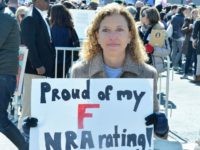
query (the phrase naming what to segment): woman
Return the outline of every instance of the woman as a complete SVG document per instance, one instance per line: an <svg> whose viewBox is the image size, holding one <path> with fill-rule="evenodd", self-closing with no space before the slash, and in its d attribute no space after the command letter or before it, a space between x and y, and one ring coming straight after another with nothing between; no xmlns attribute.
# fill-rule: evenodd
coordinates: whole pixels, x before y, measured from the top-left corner
<svg viewBox="0 0 200 150"><path fill-rule="evenodd" d="M78 37L74 28L74 27L71 15L67 8L63 5L61 4L57 4L52 6L50 14L51 32L52 36L52 40L55 47L78 47L80 46ZM63 59L63 54L64 53L60 52L58 54L58 75L56 76L61 77L62 77L62 69L63 63L62 65ZM66 54L66 65L65 63L66 69L64 70L66 70L65 74L67 73L69 68L71 64L71 52L67 51ZM78 59L78 55L76 52L75 57L76 57L75 60Z"/></svg>
<svg viewBox="0 0 200 150"><path fill-rule="evenodd" d="M157 74L155 69L151 66L145 63L148 58L143 45L139 37L137 29L135 25L135 21L133 20L131 15L126 8L117 4L108 4L99 11L94 19L92 24L89 27L87 33L87 39L83 42L83 47L80 53L81 57L81 61L74 65L72 69L72 77L75 78L154 78L154 112L158 112L159 108L158 106L158 102L156 98L157 80ZM169 131L167 127L166 132Z"/></svg>
<svg viewBox="0 0 200 150"><path fill-rule="evenodd" d="M156 98L156 90L157 74L155 69L144 62L148 59L142 43L140 39L136 28L135 23L130 15L127 10L123 7L121 7L117 4L110 4L102 9L96 16L93 22L89 27L87 33L88 37L83 44L83 48L80 52L81 57L82 61L75 65L72 70L72 77L77 78L132 78L130 77L139 78L154 78L154 86L155 90L154 95L154 111L158 111L158 104Z"/></svg>
<svg viewBox="0 0 200 150"><path fill-rule="evenodd" d="M28 12L28 7L24 6L19 6L16 11L15 15L17 20L20 26L21 22L27 14Z"/></svg>
<svg viewBox="0 0 200 150"><path fill-rule="evenodd" d="M19 25L19 29L21 24L21 23L23 19L27 16L29 9L28 7L24 6L19 6L16 11L15 15ZM22 40L21 38L21 44L24 44ZM21 34L21 28L20 30L20 36Z"/></svg>
<svg viewBox="0 0 200 150"><path fill-rule="evenodd" d="M145 44L146 50L149 55L150 59L149 64L153 65L159 73L165 71L165 65L164 60L170 53L170 49L167 38L167 34L164 26L162 22L160 22L160 17L159 13L156 8L149 8L145 10L144 11L142 15L141 15L143 19L143 23L146 28L147 28L146 31L142 32L142 30L140 30L140 34L144 44ZM163 31L162 34L164 34L164 37L161 41L163 40L163 43L157 45L153 43L149 42L151 41L151 35L153 30L159 31Z"/></svg>
<svg viewBox="0 0 200 150"><path fill-rule="evenodd" d="M136 24L139 32L139 36L140 36L142 40L144 36L144 32L145 34L148 29L148 26L145 25L145 15L144 11L148 9L150 7L148 6L144 6L141 8L139 20L140 21L136 22Z"/></svg>

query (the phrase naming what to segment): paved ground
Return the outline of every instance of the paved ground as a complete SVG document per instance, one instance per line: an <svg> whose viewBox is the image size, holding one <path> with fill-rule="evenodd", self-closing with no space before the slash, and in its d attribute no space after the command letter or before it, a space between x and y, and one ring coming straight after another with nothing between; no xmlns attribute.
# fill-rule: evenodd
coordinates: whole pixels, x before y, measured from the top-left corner
<svg viewBox="0 0 200 150"><path fill-rule="evenodd" d="M190 77L190 80L184 79L180 79L180 75L176 73L174 73L174 77L173 81L171 76L170 79L170 84L169 99L174 109L173 109L170 117L170 110L169 113L169 119L170 129L174 132L178 134L180 136L191 141L195 141L198 137L199 136L200 138L200 83L196 84L191 82L192 77ZM0 149L5 150L16 150L16 149L9 140L7 140L1 133L0 135ZM165 84L165 78L164 76L162 80L163 83L162 90L164 94Z"/></svg>
<svg viewBox="0 0 200 150"><path fill-rule="evenodd" d="M0 133L0 149L3 150L17 150L17 149L5 136Z"/></svg>
<svg viewBox="0 0 200 150"><path fill-rule="evenodd" d="M200 139L200 83L196 84L192 82L192 77L189 77L189 79L180 79L181 75L180 75L175 72L174 75L174 80L170 80L170 84L169 99L174 105L174 109L172 109L172 112L171 117L169 114L169 121L171 130L175 132L182 137L183 137L191 141L195 141L199 136ZM169 113L170 115L170 110Z"/></svg>

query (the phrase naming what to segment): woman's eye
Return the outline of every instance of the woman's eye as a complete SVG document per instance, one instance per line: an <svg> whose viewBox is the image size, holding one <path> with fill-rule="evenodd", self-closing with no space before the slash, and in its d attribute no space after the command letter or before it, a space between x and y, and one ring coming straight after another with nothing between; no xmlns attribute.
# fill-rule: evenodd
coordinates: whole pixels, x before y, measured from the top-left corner
<svg viewBox="0 0 200 150"><path fill-rule="evenodd" d="M108 32L110 30L106 29L102 29L102 32Z"/></svg>
<svg viewBox="0 0 200 150"><path fill-rule="evenodd" d="M120 28L118 28L117 31L120 32L124 31L124 29Z"/></svg>

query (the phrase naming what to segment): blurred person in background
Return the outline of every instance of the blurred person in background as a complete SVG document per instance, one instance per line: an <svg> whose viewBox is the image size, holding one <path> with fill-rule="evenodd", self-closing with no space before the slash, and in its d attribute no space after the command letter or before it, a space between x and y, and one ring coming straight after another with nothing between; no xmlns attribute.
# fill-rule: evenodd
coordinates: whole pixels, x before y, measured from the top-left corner
<svg viewBox="0 0 200 150"><path fill-rule="evenodd" d="M50 27L46 19L47 16L46 11L48 10L49 6L49 0L32 0L33 4L33 6L29 11L27 16L22 20L21 25L21 37L23 42L27 47L29 51L28 50L28 55L26 65L24 79L24 92L22 100L23 100L22 105L22 113L19 119L18 123L18 127L21 129L22 122L23 118L27 116L31 116L31 89L32 79L39 78L54 77L55 55L55 50L52 41Z"/></svg>
<svg viewBox="0 0 200 150"><path fill-rule="evenodd" d="M137 11L137 13L135 17L136 22L137 21L140 21L140 15L141 11L140 13L142 6L143 8L144 4L142 1L138 0L137 0L135 4L135 7Z"/></svg>
<svg viewBox="0 0 200 150"><path fill-rule="evenodd" d="M87 9L90 10L97 10L98 4L99 3L91 1L88 5Z"/></svg>
<svg viewBox="0 0 200 150"><path fill-rule="evenodd" d="M69 1L66 0L61 3L67 8L70 9L77 9L76 5Z"/></svg>
<svg viewBox="0 0 200 150"><path fill-rule="evenodd" d="M193 32L192 31L193 44L193 48L195 48L197 53L197 62L196 69L196 73L194 77L194 82L200 82L200 19L199 19L195 22Z"/></svg>
<svg viewBox="0 0 200 150"><path fill-rule="evenodd" d="M199 15L198 9L193 9L191 13L191 17L189 17L185 18L184 25L183 23L182 31L185 35L185 37L182 48L183 50L183 54L185 54L186 58L184 70L184 73L181 79L188 79L188 77L189 73L193 70L189 69L192 68L194 61L194 71L193 73L195 76L196 72L197 56L197 51L192 45L192 32L194 28L194 22L195 22Z"/></svg>
<svg viewBox="0 0 200 150"><path fill-rule="evenodd" d="M52 38L52 41L55 47L78 47L80 46L79 39L75 30L73 22L72 17L69 11L64 5L60 4L57 4L52 6L50 16L50 22ZM63 58L64 52L60 51L58 51L58 59L57 70L57 77L62 77L63 73ZM65 75L67 74L69 69L71 65L71 56L72 51L67 51L65 57ZM78 59L78 52L75 52L74 55L74 61Z"/></svg>
<svg viewBox="0 0 200 150"><path fill-rule="evenodd" d="M9 0L7 3L7 7L5 8L5 12L10 14L10 15L14 16L18 7L18 0Z"/></svg>
<svg viewBox="0 0 200 150"><path fill-rule="evenodd" d="M184 35L181 30L183 25L186 11L186 7L182 6L179 8L178 9L178 13L172 17L171 24L173 29L172 38L172 60L173 68L178 71L179 71L180 68L182 68L182 46L184 39Z"/></svg>
<svg viewBox="0 0 200 150"><path fill-rule="evenodd" d="M191 17L191 13L193 9L193 7L191 6L186 6L185 17L185 18L190 17Z"/></svg>
<svg viewBox="0 0 200 150"><path fill-rule="evenodd" d="M4 12L4 8L6 7L5 3L1 0L0 1L0 22L1 20L0 27L0 132L6 136L19 150L28 150L28 143L27 143L22 135L15 125L9 120L7 111L9 103L12 101L12 97L14 93L16 86L16 78L18 67L18 55L20 40L19 27L17 22L15 18L10 16L9 14L5 14ZM5 149L5 147L1 147L1 149Z"/></svg>
<svg viewBox="0 0 200 150"><path fill-rule="evenodd" d="M147 29L145 32L141 30L140 31L141 39L142 39L146 49L146 53L147 52L149 56L149 60L148 63L152 65L156 68L158 73L160 73L166 70L165 64L164 61L166 57L170 54L170 50L169 45L167 38L167 35L164 24L160 21L160 15L157 9L155 8L149 8L145 10L144 10L142 15L140 16L143 16L143 23L146 27ZM163 31L162 34L164 34L163 45L158 45L160 46L155 45L151 45L154 43L150 43L152 31L154 30L158 30Z"/></svg>
<svg viewBox="0 0 200 150"><path fill-rule="evenodd" d="M167 21L170 21L171 23L172 16L173 16L177 13L178 9L178 5L175 4L171 5L171 7L170 11L168 11L166 15L167 19Z"/></svg>
<svg viewBox="0 0 200 150"><path fill-rule="evenodd" d="M133 6L126 6L126 9L130 12L134 19L135 19L137 13L137 9Z"/></svg>
<svg viewBox="0 0 200 150"><path fill-rule="evenodd" d="M26 16L28 12L28 7L24 6L19 6L16 11L15 15L19 25L19 27L22 21Z"/></svg>

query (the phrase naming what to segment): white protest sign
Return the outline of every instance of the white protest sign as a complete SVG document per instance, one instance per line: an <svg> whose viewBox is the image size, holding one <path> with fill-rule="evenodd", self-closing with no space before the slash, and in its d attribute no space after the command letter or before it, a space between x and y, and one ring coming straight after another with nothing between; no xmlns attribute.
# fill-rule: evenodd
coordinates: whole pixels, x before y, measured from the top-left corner
<svg viewBox="0 0 200 150"><path fill-rule="evenodd" d="M70 9L70 12L72 16L74 24L74 26L80 40L82 40L86 38L86 31L88 27L88 26L91 22L93 19L95 14L95 10L88 10L74 9Z"/></svg>
<svg viewBox="0 0 200 150"><path fill-rule="evenodd" d="M32 86L31 110L32 116L38 118L38 127L34 128L31 128L30 139L30 150L72 150L76 149L113 150L153 150L153 144L152 140L153 132L153 126L145 126L145 117L153 113L153 79L73 79L33 79Z"/></svg>
<svg viewBox="0 0 200 150"><path fill-rule="evenodd" d="M18 73L16 79L17 79L16 88L16 93L19 97L20 96L22 92L22 88L24 76L25 68L27 60L28 52L28 50L26 46L20 46L18 58L19 65L18 66Z"/></svg>

